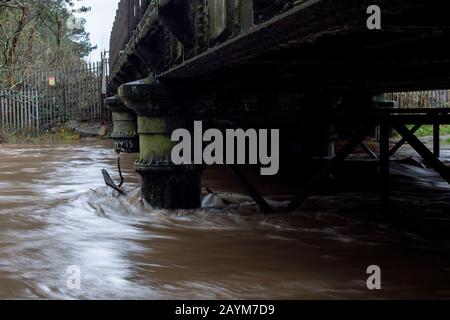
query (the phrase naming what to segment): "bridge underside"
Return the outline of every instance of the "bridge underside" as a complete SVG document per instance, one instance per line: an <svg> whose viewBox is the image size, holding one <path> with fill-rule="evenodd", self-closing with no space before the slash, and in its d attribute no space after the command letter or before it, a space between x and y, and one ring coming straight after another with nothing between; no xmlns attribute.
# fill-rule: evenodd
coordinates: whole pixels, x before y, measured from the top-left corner
<svg viewBox="0 0 450 320"><path fill-rule="evenodd" d="M210 39L204 47L204 33L198 33L198 21L189 4L197 4L204 0L161 1L159 8L150 8L122 54L115 60L109 84L110 94L120 96L112 104L123 103L121 114L115 119L132 119L124 110L137 114L137 131L134 137L126 136L127 144L139 135L140 155L135 167L142 177L143 196L152 204L168 208L180 207L187 208L199 206L201 168L193 166L174 167L170 160L171 143L170 136L174 128L186 128L192 131L192 120L204 120L205 127L226 128L281 128L281 157L302 164L310 170L312 158L326 159L327 165L305 185L305 190L293 201L287 210L294 210L322 180L360 144L374 126L382 124L380 162L383 181L387 181L389 157L388 133L389 127L394 127L429 160L433 162L445 179L449 178L440 163L405 131L405 124L418 124L432 120L435 125L447 122L447 115L420 118L378 117L376 122L370 121L375 108L389 105L372 97L385 92L450 88L450 57L445 47L450 39L450 25L444 1L436 0L419 1L391 0L368 1L362 0L320 0L298 1L289 9L259 24L249 26L241 21L241 32L224 38ZM382 16L382 30L367 29L367 7L374 4L380 5ZM239 171L237 167L230 168L264 211L271 212L270 207ZM340 132L347 132L353 137L342 150L334 153L334 141ZM175 198L171 195L182 193L182 190L191 190L185 198ZM250 0L239 0L246 4Z"/></svg>
<svg viewBox="0 0 450 320"><path fill-rule="evenodd" d="M360 91L373 93L389 91L416 90L449 87L450 58L445 47L450 39L450 24L443 1L390 1L310 0L294 8L221 43L191 58L187 56L185 47L184 57L161 68L150 70L142 65L156 65L152 59L157 54L154 39L158 28L164 28L157 11L147 17L154 25L147 31L149 38L141 34L141 40L133 39L133 44L128 46L119 64L113 70L110 89L114 92L119 85L155 74L160 81L168 83L180 81L194 90L203 89L210 92L212 85L226 86L239 90L256 90L279 89L298 92L303 90ZM369 4L378 4L382 11L382 30L368 30L366 24L368 16L366 9Z"/></svg>

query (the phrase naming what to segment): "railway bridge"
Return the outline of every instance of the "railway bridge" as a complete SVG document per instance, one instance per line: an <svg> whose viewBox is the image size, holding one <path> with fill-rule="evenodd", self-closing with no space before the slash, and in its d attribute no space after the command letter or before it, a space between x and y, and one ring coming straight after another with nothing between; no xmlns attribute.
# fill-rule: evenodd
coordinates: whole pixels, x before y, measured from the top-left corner
<svg viewBox="0 0 450 320"><path fill-rule="evenodd" d="M385 92L450 88L450 56L446 45L450 39L450 22L445 0L172 0L120 0L110 42L110 76L106 103L113 112L115 147L119 152L140 152L135 167L141 177L142 194L152 205L165 208L193 208L199 206L202 167L198 165L175 165L169 157L174 146L170 136L176 128L183 128L193 131L194 120L201 120L206 128L278 128L281 134L280 147L281 163L293 162L306 168L310 175L286 211L295 210L336 168L377 126L381 127L379 155L365 149L378 161L383 203L388 201L389 158L393 151L389 149L389 132L393 128L450 183L450 176L438 157L437 142L433 153L418 140L406 125L434 124L437 138L439 124L450 123L447 109L402 110L393 108L392 103L379 98ZM236 165L228 166L265 213L274 211ZM369 28L367 22L373 13L368 8L375 5L380 9L381 28ZM344 133L348 142L340 149L335 149L335 139Z"/></svg>

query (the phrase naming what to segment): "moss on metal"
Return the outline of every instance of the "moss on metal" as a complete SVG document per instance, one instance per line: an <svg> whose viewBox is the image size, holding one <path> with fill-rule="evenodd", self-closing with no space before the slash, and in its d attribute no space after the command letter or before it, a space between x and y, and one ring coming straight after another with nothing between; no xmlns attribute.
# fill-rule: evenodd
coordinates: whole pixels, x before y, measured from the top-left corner
<svg viewBox="0 0 450 320"><path fill-rule="evenodd" d="M167 135L159 134L140 134L140 158L138 162L141 166L142 164L151 165L163 165L171 163L170 156L171 158L171 152L174 146L174 144Z"/></svg>
<svg viewBox="0 0 450 320"><path fill-rule="evenodd" d="M131 153L138 152L139 148L137 127L137 121L136 116L131 110L127 109L122 100L118 97L111 97L104 100L112 114L114 127L111 136L115 141L115 151L118 152Z"/></svg>

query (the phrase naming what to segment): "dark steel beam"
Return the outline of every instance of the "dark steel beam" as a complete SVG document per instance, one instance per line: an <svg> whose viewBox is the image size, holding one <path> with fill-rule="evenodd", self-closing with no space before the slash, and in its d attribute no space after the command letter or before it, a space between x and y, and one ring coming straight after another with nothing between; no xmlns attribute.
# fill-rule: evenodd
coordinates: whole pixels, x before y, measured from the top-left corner
<svg viewBox="0 0 450 320"><path fill-rule="evenodd" d="M390 151L389 153L389 157L391 157L406 143L406 139L402 138ZM417 124L409 131L413 134L418 130L420 129L422 125L421 124Z"/></svg>
<svg viewBox="0 0 450 320"><path fill-rule="evenodd" d="M440 157L440 125L438 124L434 124L433 127L433 152L436 157Z"/></svg>
<svg viewBox="0 0 450 320"><path fill-rule="evenodd" d="M389 161L389 134L390 126L387 124L382 124L380 127L380 174L379 179L380 177L380 182L381 202L383 207L388 207L389 205Z"/></svg>
<svg viewBox="0 0 450 320"><path fill-rule="evenodd" d="M368 127L364 127L359 130L347 144L332 158L330 162L327 166L323 168L306 183L302 190L291 202L285 209L284 212L292 212L302 205L312 192L320 186L323 180L327 178L336 168L338 164L344 161L351 153L367 136L369 131Z"/></svg>
<svg viewBox="0 0 450 320"><path fill-rule="evenodd" d="M236 178L241 185L257 204L263 212L267 214L268 214L276 212L274 210L267 202L258 192L253 186L250 182L242 173L236 165L227 165L227 167L232 173Z"/></svg>
<svg viewBox="0 0 450 320"><path fill-rule="evenodd" d="M450 172L443 162L440 161L438 157L437 157L414 135L409 131L405 125L401 124L395 124L394 129L412 146L434 170L446 181L450 184Z"/></svg>
<svg viewBox="0 0 450 320"><path fill-rule="evenodd" d="M375 160L379 158L378 157L376 153L369 147L364 143L362 142L360 145L361 148L368 154L370 158Z"/></svg>

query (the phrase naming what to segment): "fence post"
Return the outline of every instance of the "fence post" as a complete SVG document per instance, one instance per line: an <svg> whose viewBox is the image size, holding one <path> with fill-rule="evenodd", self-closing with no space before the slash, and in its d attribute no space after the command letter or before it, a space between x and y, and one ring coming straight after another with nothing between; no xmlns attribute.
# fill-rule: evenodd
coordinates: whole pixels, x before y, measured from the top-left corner
<svg viewBox="0 0 450 320"><path fill-rule="evenodd" d="M101 109L100 113L101 123L104 124L106 123L106 108L104 100L105 100L107 91L106 76L106 71L107 73L106 66L106 52L103 52L101 56L101 80L100 103Z"/></svg>
<svg viewBox="0 0 450 320"><path fill-rule="evenodd" d="M0 89L0 99L1 115L1 124L3 129L5 127L4 116L5 116L4 113L4 105L3 90Z"/></svg>
<svg viewBox="0 0 450 320"><path fill-rule="evenodd" d="M27 89L27 115L28 113L27 122L27 129L30 133L31 132L33 128L32 123L32 110L31 105L32 107L32 97L30 89Z"/></svg>
<svg viewBox="0 0 450 320"><path fill-rule="evenodd" d="M4 103L3 90L0 90L0 98L1 114L1 120L2 128L5 128L5 114Z"/></svg>
<svg viewBox="0 0 450 320"><path fill-rule="evenodd" d="M40 133L40 121L39 104L39 98L38 91L36 91L35 98L35 103L34 105L35 109L36 121L36 125L37 133Z"/></svg>

